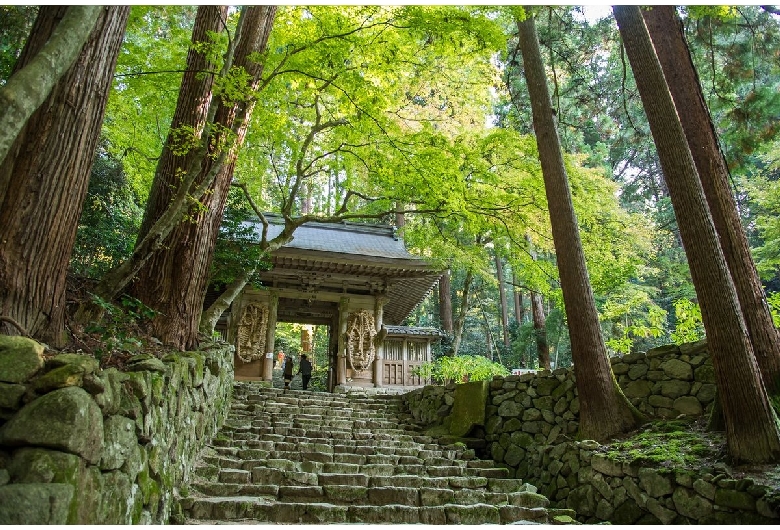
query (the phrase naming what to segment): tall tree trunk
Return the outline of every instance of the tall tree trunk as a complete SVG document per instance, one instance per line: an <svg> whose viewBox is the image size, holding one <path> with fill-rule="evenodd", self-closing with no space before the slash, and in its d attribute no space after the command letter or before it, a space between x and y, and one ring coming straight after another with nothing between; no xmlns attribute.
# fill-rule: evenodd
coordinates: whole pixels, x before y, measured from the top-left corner
<svg viewBox="0 0 780 530"><path fill-rule="evenodd" d="M17 137L0 167L0 299L0 315L13 318L33 337L56 346L64 344L65 278L93 161L111 81L129 12L129 7L112 6L102 8L92 31L76 60L55 85L43 104L33 113ZM29 63L48 40L70 8L66 6L43 6L40 11L18 63L18 69ZM0 324L0 332L17 333L16 329Z"/></svg>
<svg viewBox="0 0 780 530"><path fill-rule="evenodd" d="M515 320L519 328L525 322L525 311L522 291L518 285L517 274L513 271L512 275L514 307L515 311ZM529 364L526 361L526 348L524 347L520 357L520 363L521 367L525 367Z"/></svg>
<svg viewBox="0 0 780 530"><path fill-rule="evenodd" d="M533 324L535 341L539 366L545 369L551 369L550 349L547 338L546 327L546 315L542 296L539 292L531 290L530 293L530 298ZM534 262L537 260L537 254L530 237L526 234L525 239L527 243L529 255Z"/></svg>
<svg viewBox="0 0 780 530"><path fill-rule="evenodd" d="M457 356L460 346L464 329L466 317L469 307L470 288L473 281L473 274L471 271L467 271L464 280L463 289L457 316L455 317L454 322L453 350L452 355Z"/></svg>
<svg viewBox="0 0 780 530"><path fill-rule="evenodd" d="M545 369L551 369L551 363L550 354L546 331L546 318L542 296L537 292L531 291L530 295L535 341L539 366Z"/></svg>
<svg viewBox="0 0 780 530"><path fill-rule="evenodd" d="M780 433L776 416L769 402L750 343L735 291L696 170L668 87L638 6L615 6L613 9L645 109L662 166L688 260L695 289L700 303L726 426L726 435L730 454L737 461L759 463L780 461Z"/></svg>
<svg viewBox="0 0 780 530"><path fill-rule="evenodd" d="M600 441L605 440L616 434L629 431L639 425L640 414L628 401L615 380L600 331L598 316L588 275L555 123L533 17L529 15L524 21L518 22L519 40L532 109L533 119L549 210L559 273L569 327L572 355L580 403L580 436Z"/></svg>
<svg viewBox="0 0 780 530"><path fill-rule="evenodd" d="M191 41L193 45L188 52L186 69L181 82L178 100L170 130L158 162L143 220L133 252L127 259L107 272L93 290L94 294L106 300L112 300L132 281L151 256L162 246L173 229L181 222L190 204L190 196L199 196L207 189L218 168L212 167L211 172L199 185L195 185L199 175L197 171L207 154L206 140L202 136L209 120L215 113L212 97L213 75L203 73L215 71L216 66L209 61L198 44L209 44L209 33L220 33L225 28L226 7L201 6L197 12ZM86 322L95 317L100 310L89 304L81 304L76 317L78 321ZM182 143L187 140L201 141L201 145L180 155ZM179 180L165 181L167 175L176 174ZM157 212L156 217L149 214L153 211ZM225 158L223 153L218 164Z"/></svg>
<svg viewBox="0 0 780 530"><path fill-rule="evenodd" d="M0 108L4 109L0 119L0 164L4 160L13 143L34 111L48 98L55 85L66 71L71 67L80 54L85 43L91 34L98 18L103 10L102 6L70 6L45 43L21 69L17 68L12 76L0 89Z"/></svg>
<svg viewBox="0 0 780 530"><path fill-rule="evenodd" d="M404 206L401 202L396 202L395 211L395 222L396 226L400 231L405 225L405 215L403 212Z"/></svg>
<svg viewBox="0 0 780 530"><path fill-rule="evenodd" d="M450 271L446 270L441 276L439 280L439 312L441 329L450 336L452 336L454 327L453 323L452 302L451 292Z"/></svg>
<svg viewBox="0 0 780 530"><path fill-rule="evenodd" d="M500 308L502 331L503 343L506 348L509 348L510 344L509 330L508 305L505 286L503 266L501 258L498 253L495 254L496 274L498 284L500 303Z"/></svg>
<svg viewBox="0 0 780 530"><path fill-rule="evenodd" d="M741 224L736 202L730 188L728 167L719 146L717 135L702 93L699 79L686 42L682 25L673 6L656 6L642 13L677 110L707 202L725 259L733 281L755 356L766 388L773 395L780 394L780 338L774 325L762 286Z"/></svg>
<svg viewBox="0 0 780 530"><path fill-rule="evenodd" d="M180 137L185 129L192 128L197 139L202 138L213 96L212 88L215 80L214 72L217 67L203 50L211 43L211 34L219 34L224 31L228 10L227 6L211 6L203 5L198 8L191 38L192 45L188 52L186 69L182 78L177 102L167 139L159 159L147 202L143 220L136 241L137 246L148 233L154 223L159 217L159 213L167 208L177 189L172 187L168 177L187 170L196 160L198 153L196 149L191 149L182 154Z"/></svg>
<svg viewBox="0 0 780 530"><path fill-rule="evenodd" d="M517 276L513 270L512 276L513 288L513 297L515 313L515 320L518 325L522 325L525 319L525 310L524 306L522 290L518 286Z"/></svg>
<svg viewBox="0 0 780 530"><path fill-rule="evenodd" d="M254 104L255 92L259 85L263 64L255 61L265 48L276 11L276 6L250 6L243 14L232 69L244 69L251 78L245 97L237 102L220 101L214 120L218 127L232 130L236 135L226 148L226 158L217 171L216 177L210 187L199 199L199 204L191 214L191 220L180 223L170 234L165 246L157 251L140 270L133 288L134 295L161 314L152 321L152 332L166 344L180 348L191 348L197 344L197 335L214 247L232 177L238 147L242 144ZM207 156L198 169L200 182L209 174L214 163L213 157ZM161 178L174 189L179 176L176 172L166 172ZM146 219L155 219L162 214L158 206L150 205L152 209L146 213ZM218 146L223 135L218 130L210 144Z"/></svg>

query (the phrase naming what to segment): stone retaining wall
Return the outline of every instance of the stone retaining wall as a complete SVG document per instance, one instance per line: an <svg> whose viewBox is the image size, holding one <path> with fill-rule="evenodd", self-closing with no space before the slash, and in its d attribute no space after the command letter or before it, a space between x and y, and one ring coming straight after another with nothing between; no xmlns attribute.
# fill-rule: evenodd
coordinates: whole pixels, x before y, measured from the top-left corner
<svg viewBox="0 0 780 530"><path fill-rule="evenodd" d="M143 354L130 359L124 372L111 368L102 371L93 357L66 353L44 360L42 345L28 339L0 335L0 524L167 524L176 487L187 479L202 446L217 432L228 412L233 383L232 346L212 344L201 352L184 352L166 355L162 360Z"/></svg>
<svg viewBox="0 0 780 530"><path fill-rule="evenodd" d="M533 484L558 507L573 508L584 522L609 521L622 524L695 523L742 523L747 522L780 523L779 493L746 480L738 481L731 478L726 469L670 472L611 461L603 453L604 448L594 441L577 441L579 402L573 371L568 369L492 379L485 417L485 435L489 456L513 470L515 476ZM704 341L678 347L673 345L611 359L614 372L626 395L637 408L649 416L658 418L697 417L709 411L715 398L714 373ZM412 416L422 423L446 423L441 416L450 413L453 393L442 387L409 393L407 400Z"/></svg>
<svg viewBox="0 0 780 530"><path fill-rule="evenodd" d="M678 346L674 344L653 349L646 353L642 352L611 358L613 372L625 394L638 409L649 416L661 418L673 418L682 414L689 417L709 413L715 398L716 390L714 369L707 350L706 340Z"/></svg>
<svg viewBox="0 0 780 530"><path fill-rule="evenodd" d="M450 384L446 386L436 386L430 385L404 394L404 399L412 416L416 422L422 425L431 425L441 423L451 413L454 401L455 384Z"/></svg>

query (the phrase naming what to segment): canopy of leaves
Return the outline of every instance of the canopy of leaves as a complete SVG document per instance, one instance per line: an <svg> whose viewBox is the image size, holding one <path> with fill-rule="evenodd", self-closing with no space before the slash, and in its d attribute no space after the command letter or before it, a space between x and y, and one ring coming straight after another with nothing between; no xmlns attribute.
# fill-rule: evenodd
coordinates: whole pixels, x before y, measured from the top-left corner
<svg viewBox="0 0 780 530"><path fill-rule="evenodd" d="M530 108L514 38L514 20L525 15L517 7L395 6L281 6L277 14L246 143L239 154L234 179L246 187L259 209L292 217L304 215L391 223L393 208L407 212L403 235L409 248L438 266L451 268L456 307L467 272L474 274L466 316L464 351L504 358L506 364L529 358L536 332L527 321L516 324L511 349L495 346L499 335L494 255L502 256L519 289L544 295L548 338L555 354L566 355L567 337L545 196L530 119ZM675 315L675 300L696 301L676 224L637 91L611 16L594 22L578 7L537 7L537 23L588 268L606 336L615 352L650 347L668 338L683 317ZM693 56L734 178L735 190L757 262L770 293L780 291L780 212L778 146L780 24L777 17L756 6L680 8ZM80 271L99 271L126 251L138 217L136 204L145 200L176 102L196 8L190 6L133 6L104 123L104 150L97 159L94 180L85 208L73 265ZM254 214L237 195L232 195L215 261L214 281L222 283L258 260L241 234L241 220ZM11 68L35 9L0 6L0 68ZM201 45L218 60L235 34L236 12L232 10L224 33ZM410 320L436 326L436 301L421 305Z"/></svg>

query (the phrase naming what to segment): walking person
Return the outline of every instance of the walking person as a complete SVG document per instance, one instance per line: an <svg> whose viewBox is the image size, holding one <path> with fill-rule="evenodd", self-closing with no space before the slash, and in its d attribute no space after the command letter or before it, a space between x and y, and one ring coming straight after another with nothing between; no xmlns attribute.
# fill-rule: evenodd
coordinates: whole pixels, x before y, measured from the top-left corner
<svg viewBox="0 0 780 530"><path fill-rule="evenodd" d="M302 354L301 357L298 373L301 374L302 380L302 389L306 390L310 381L312 372L312 364L308 359L306 354Z"/></svg>
<svg viewBox="0 0 780 530"><path fill-rule="evenodd" d="M290 383L293 378L294 364L294 360L292 356L287 356L285 360L283 375L284 383L284 389L286 390L290 389Z"/></svg>

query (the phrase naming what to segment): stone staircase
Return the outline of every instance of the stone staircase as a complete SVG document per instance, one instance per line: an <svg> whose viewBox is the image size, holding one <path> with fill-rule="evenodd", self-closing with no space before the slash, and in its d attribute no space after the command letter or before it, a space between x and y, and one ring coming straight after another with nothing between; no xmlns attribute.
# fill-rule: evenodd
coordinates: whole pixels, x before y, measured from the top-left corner
<svg viewBox="0 0 780 530"><path fill-rule="evenodd" d="M356 523L379 524L505 524L521 522L543 523L572 522L572 511L547 509L548 500L521 480L508 478L508 470L474 456L474 451L459 445L440 446L432 438L418 433L403 410L403 402L398 395L336 394L268 388L257 384L236 382L231 412L222 430L202 454L192 480L178 500L179 512L171 521L183 524L251 523L278 524L335 524Z"/></svg>

